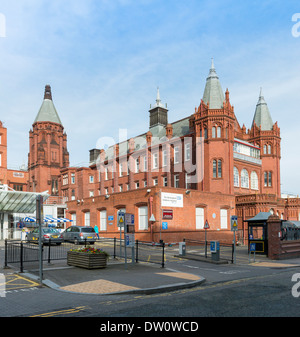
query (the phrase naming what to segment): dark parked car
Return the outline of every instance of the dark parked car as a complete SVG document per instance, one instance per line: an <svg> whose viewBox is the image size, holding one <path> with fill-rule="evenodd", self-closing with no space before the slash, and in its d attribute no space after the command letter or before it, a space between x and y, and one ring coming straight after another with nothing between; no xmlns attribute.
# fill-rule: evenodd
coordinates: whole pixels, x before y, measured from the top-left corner
<svg viewBox="0 0 300 337"><path fill-rule="evenodd" d="M63 240L65 241L74 242L75 244L84 243L88 243L93 244L96 240L97 236L95 231L93 227L85 226L71 226L64 231L62 235L63 235Z"/></svg>
<svg viewBox="0 0 300 337"><path fill-rule="evenodd" d="M51 243L50 242L54 244L59 245L63 242L63 237L62 235L57 229L53 228L42 228L42 243L47 244ZM38 243L39 241L39 228L37 228L30 232L26 235L26 241L29 242L34 242Z"/></svg>

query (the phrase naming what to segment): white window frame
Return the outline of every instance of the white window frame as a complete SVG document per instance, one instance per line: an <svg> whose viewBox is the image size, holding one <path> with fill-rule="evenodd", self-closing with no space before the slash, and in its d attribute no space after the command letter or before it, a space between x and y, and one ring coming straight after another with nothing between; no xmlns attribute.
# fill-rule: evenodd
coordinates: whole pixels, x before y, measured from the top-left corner
<svg viewBox="0 0 300 337"><path fill-rule="evenodd" d="M247 170L246 169L242 169L241 174L241 187L244 188L249 188L249 174Z"/></svg>
<svg viewBox="0 0 300 337"><path fill-rule="evenodd" d="M90 212L85 212L84 215L84 220L85 226L90 226Z"/></svg>
<svg viewBox="0 0 300 337"><path fill-rule="evenodd" d="M221 209L220 212L220 219L221 229L228 229L228 210L226 209Z"/></svg>
<svg viewBox="0 0 300 337"><path fill-rule="evenodd" d="M179 146L175 146L174 149L174 164L178 164L179 162Z"/></svg>
<svg viewBox="0 0 300 337"><path fill-rule="evenodd" d="M196 212L196 229L203 229L204 227L204 208L202 207L196 207L195 214Z"/></svg>
<svg viewBox="0 0 300 337"><path fill-rule="evenodd" d="M100 213L100 231L106 231L107 229L107 210L101 210Z"/></svg>
<svg viewBox="0 0 300 337"><path fill-rule="evenodd" d="M237 167L234 167L234 187L239 187L240 185L239 171Z"/></svg>
<svg viewBox="0 0 300 337"><path fill-rule="evenodd" d="M185 144L185 161L189 161L190 159L190 143L186 143L188 144Z"/></svg>
<svg viewBox="0 0 300 337"><path fill-rule="evenodd" d="M148 230L148 206L140 206L138 209L139 226L139 230Z"/></svg>
<svg viewBox="0 0 300 337"><path fill-rule="evenodd" d="M251 189L253 190L257 190L259 189L259 185L258 176L256 172L254 171L252 171L250 177L251 185Z"/></svg>

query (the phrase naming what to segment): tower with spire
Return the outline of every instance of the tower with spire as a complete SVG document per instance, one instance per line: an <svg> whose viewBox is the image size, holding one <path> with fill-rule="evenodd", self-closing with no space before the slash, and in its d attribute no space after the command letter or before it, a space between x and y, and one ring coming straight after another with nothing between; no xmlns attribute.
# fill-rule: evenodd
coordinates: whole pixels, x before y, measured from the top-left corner
<svg viewBox="0 0 300 337"><path fill-rule="evenodd" d="M203 139L204 145L204 168L203 181L199 182L197 188L202 191L219 192L229 194L233 193L232 173L233 167L233 150L235 118L234 109L230 102L228 88L224 95L220 81L216 71L213 58L212 59L208 77L207 76L203 97L199 106L195 108L195 112L190 118L190 129L195 135L196 139Z"/></svg>
<svg viewBox="0 0 300 337"><path fill-rule="evenodd" d="M60 170L69 166L69 154L67 148L67 136L52 99L52 94L50 85L46 85L45 88L44 99L37 115L34 121L32 128L29 133L29 143L28 166L29 178L28 187L29 191L38 192L48 191L50 195L58 196L59 192L59 184Z"/></svg>
<svg viewBox="0 0 300 337"><path fill-rule="evenodd" d="M263 193L274 194L280 197L281 193L280 172L281 148L281 144L280 129L277 123L273 123L273 121L269 109L262 92L262 88L261 87L258 101L256 107L251 129L249 132L249 141L258 145L259 145L261 151L262 169L262 175L261 184Z"/></svg>
<svg viewBox="0 0 300 337"><path fill-rule="evenodd" d="M159 86L157 89L157 94L156 103L152 106L151 104L150 107L150 111L149 109L150 117L150 123L149 128L151 129L155 127L159 129L159 128L166 127L168 123L168 112L167 105L164 106L161 101Z"/></svg>

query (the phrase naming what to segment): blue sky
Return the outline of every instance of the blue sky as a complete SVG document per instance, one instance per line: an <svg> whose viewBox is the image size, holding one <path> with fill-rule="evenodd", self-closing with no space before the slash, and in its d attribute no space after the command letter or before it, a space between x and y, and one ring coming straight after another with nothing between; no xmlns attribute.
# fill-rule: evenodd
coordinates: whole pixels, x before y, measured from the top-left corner
<svg viewBox="0 0 300 337"><path fill-rule="evenodd" d="M10 168L16 168L27 162L28 146L28 133L42 102L45 84L52 85L53 100L68 135L68 144L71 165L87 165L89 158L89 150L96 147L99 137L112 136L118 141L119 128L128 130L128 138L148 131L148 107L155 102L157 85L159 86L163 103L168 103L170 123L193 113L201 100L212 57L224 92L228 87L231 101L240 124L250 129L261 86L274 122L278 121L282 138L282 150L281 173L282 191L300 194L300 151L298 146L300 114L300 38L292 36L292 15L300 12L299 1L240 1L116 0L21 0L1 0L0 11L6 17L6 37L0 38L0 118L8 129L8 163Z"/></svg>

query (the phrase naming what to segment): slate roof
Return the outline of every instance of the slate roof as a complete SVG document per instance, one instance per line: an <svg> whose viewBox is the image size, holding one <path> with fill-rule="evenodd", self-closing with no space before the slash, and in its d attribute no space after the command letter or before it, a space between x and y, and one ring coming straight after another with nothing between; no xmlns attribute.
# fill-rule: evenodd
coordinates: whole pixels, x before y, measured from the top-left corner
<svg viewBox="0 0 300 337"><path fill-rule="evenodd" d="M223 91L217 74L215 69L213 60L212 58L212 63L210 71L206 81L206 84L203 97L203 101L206 105L209 101L209 108L212 109L222 109L223 107L223 103L225 99Z"/></svg>
<svg viewBox="0 0 300 337"><path fill-rule="evenodd" d="M255 122L258 127L262 127L260 128L265 131L272 130L274 124L271 117L267 104L262 93L262 89L261 88L259 99L257 104L252 126L253 126L254 122Z"/></svg>

